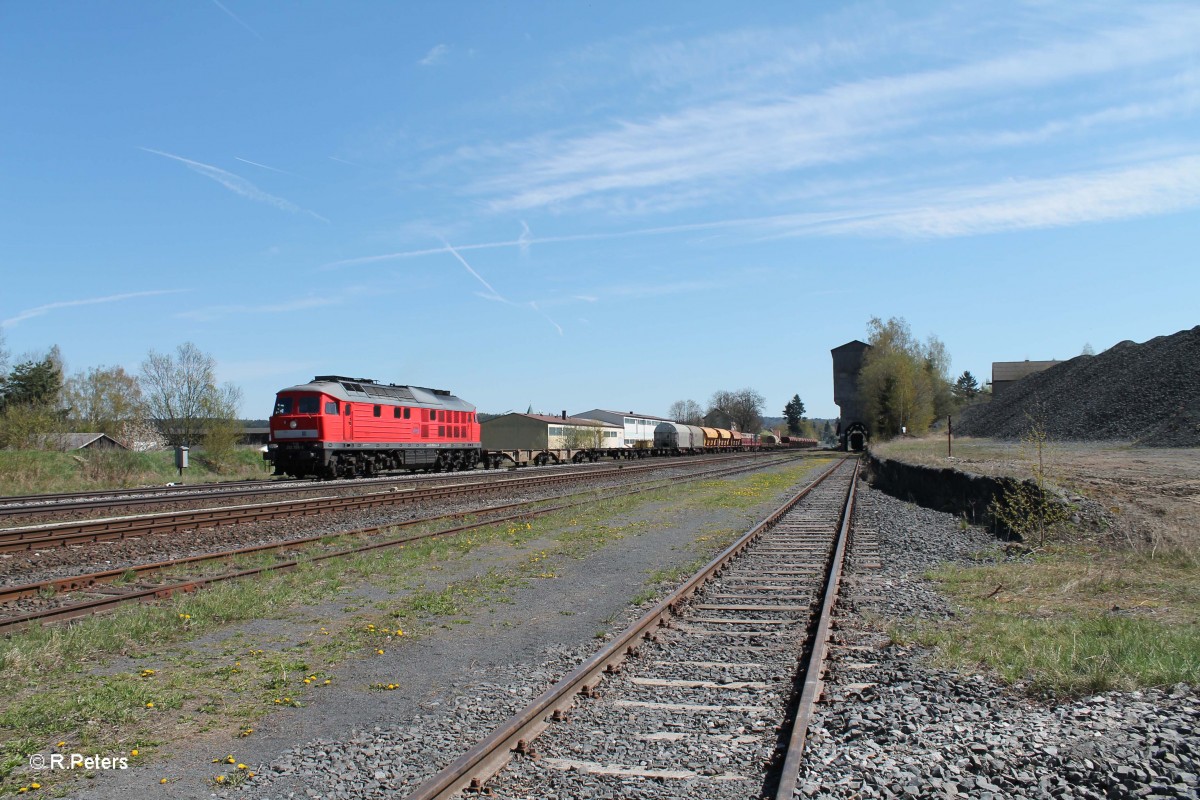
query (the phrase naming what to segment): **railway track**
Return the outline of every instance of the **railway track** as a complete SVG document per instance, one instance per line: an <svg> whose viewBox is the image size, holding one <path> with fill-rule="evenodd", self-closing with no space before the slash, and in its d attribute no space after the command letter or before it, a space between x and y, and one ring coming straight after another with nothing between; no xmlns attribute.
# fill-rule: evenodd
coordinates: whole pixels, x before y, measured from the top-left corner
<svg viewBox="0 0 1200 800"><path fill-rule="evenodd" d="M0 553L69 547L201 528L255 522L285 517L308 516L487 494L494 494L539 487L574 483L659 470L679 463L663 461L631 466L620 465L596 470L543 473L530 476L492 478L430 487L415 487L344 496L332 496L254 504L73 521L0 529ZM704 460L704 464L723 463L733 460L746 460L747 456L726 456Z"/></svg>
<svg viewBox="0 0 1200 800"><path fill-rule="evenodd" d="M194 591L215 583L294 569L301 565L389 547L401 546L420 539L447 535L513 520L521 520L595 502L594 489L557 498L522 501L470 512L461 512L342 532L333 537L328 533L232 550L165 561L147 563L91 573L0 587L0 604L9 607L35 597L43 607L32 611L21 608L0 618L0 635L32 625L71 619L108 611L125 603L151 601ZM684 482L713 479L761 469L778 462L755 459L751 464L737 463L683 477L650 479L635 487L608 491L606 498L635 494ZM399 529L461 518L467 516L485 516L483 520L429 532L399 536L382 536ZM237 567L237 559L276 554L277 562L250 568ZM346 538L375 538L364 545L345 546ZM565 504L558 501L582 495L586 498ZM317 548L316 552L297 553L303 548ZM549 501L552 505L534 508Z"/></svg>
<svg viewBox="0 0 1200 800"><path fill-rule="evenodd" d="M811 705L820 694L820 671L852 515L857 462L841 461L734 544L580 666L411 794L409 800L442 800L468 790L513 797L545 798L655 796L654 782L674 784L660 794L673 797L793 797Z"/></svg>
<svg viewBox="0 0 1200 800"><path fill-rule="evenodd" d="M141 507L218 501L231 498L314 492L355 492L376 487L466 480L477 477L485 481L511 473L516 468L502 468L454 473L400 474L368 478L324 480L282 478L209 484L196 484L53 494L0 497L0 518L19 518L32 521L40 518L79 516L89 512ZM530 466L521 468L521 473L561 471L567 469L581 471L611 469L608 464ZM719 458L728 456L691 456L680 459L677 463Z"/></svg>

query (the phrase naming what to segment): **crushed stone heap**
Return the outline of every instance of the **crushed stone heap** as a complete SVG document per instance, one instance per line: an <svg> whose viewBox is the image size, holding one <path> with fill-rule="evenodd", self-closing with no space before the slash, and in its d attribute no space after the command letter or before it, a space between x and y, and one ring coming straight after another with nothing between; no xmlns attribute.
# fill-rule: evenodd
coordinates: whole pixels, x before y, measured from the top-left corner
<svg viewBox="0 0 1200 800"><path fill-rule="evenodd" d="M1011 439L1023 437L1029 430L1031 416L1042 421L1049 437L1062 440L1131 440L1142 446L1169 447L1200 447L1200 325L1168 336L1161 336L1140 344L1125 340L1096 356L1082 355L1017 381L1000 399L966 409L954 427L959 435Z"/></svg>

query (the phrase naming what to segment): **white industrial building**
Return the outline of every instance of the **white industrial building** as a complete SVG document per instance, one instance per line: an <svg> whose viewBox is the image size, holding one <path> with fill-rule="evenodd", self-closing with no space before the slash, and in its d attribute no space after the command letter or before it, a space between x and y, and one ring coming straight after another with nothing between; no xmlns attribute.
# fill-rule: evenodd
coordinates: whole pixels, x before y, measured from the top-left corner
<svg viewBox="0 0 1200 800"><path fill-rule="evenodd" d="M674 422L666 418L632 412L622 412L598 409L574 414L575 418L591 419L607 423L614 426L623 428L623 439L618 446L640 448L649 448L653 446L655 429L661 422Z"/></svg>

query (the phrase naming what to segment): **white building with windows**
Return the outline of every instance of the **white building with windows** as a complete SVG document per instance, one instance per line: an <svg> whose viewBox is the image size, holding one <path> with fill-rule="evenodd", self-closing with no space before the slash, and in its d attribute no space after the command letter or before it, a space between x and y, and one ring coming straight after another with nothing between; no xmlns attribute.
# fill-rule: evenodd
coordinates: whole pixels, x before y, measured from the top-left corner
<svg viewBox="0 0 1200 800"><path fill-rule="evenodd" d="M623 438L620 446L638 448L649 448L653 446L655 429L660 423L675 421L666 418L632 412L623 412L599 409L594 409L589 411L577 413L574 417L599 421L623 428Z"/></svg>

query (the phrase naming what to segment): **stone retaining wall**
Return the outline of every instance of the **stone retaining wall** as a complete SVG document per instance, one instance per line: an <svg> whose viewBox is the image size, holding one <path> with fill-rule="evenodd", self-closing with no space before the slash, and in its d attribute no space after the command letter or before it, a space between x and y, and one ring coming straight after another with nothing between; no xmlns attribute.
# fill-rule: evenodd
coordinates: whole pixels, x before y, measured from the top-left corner
<svg viewBox="0 0 1200 800"><path fill-rule="evenodd" d="M867 453L867 479L872 487L902 500L912 502L920 506L965 517L972 524L983 525L1005 539L1010 537L1011 532L999 525L987 509L994 499L1018 484L1014 478L974 475L950 468L941 468L910 464ZM1032 482L1026 481L1026 488L1037 488Z"/></svg>

